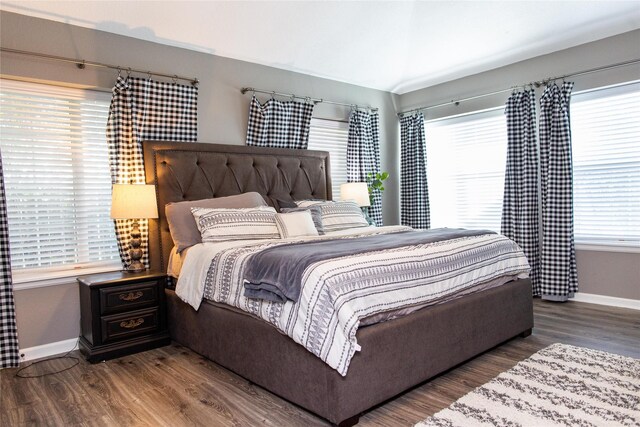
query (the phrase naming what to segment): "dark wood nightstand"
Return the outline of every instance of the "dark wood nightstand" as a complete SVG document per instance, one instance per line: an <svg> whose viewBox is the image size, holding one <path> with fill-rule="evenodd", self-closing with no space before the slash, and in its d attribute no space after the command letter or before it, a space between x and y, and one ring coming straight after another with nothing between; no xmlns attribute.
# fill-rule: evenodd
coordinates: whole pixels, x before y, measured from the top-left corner
<svg viewBox="0 0 640 427"><path fill-rule="evenodd" d="M80 295L81 321L81 335L79 339L79 348L89 362L93 363L170 344L170 338L166 322L165 288L166 278L165 273L148 271L137 273L119 271L107 273L78 277Z"/></svg>

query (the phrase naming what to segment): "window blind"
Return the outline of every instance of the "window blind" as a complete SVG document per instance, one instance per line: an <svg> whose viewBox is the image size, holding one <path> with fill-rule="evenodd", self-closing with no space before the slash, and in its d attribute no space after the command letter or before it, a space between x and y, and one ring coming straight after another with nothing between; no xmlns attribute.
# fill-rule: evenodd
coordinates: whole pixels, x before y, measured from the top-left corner
<svg viewBox="0 0 640 427"><path fill-rule="evenodd" d="M59 272L82 269L119 268L119 259L112 221L109 216L111 200L111 185L105 132L111 95L109 93L3 80L0 89L0 147L2 154L6 192L12 268L15 282L43 279L60 276Z"/></svg>
<svg viewBox="0 0 640 427"><path fill-rule="evenodd" d="M308 149L327 151L330 153L330 158L332 185L333 200L340 200L340 185L347 182L347 154L348 132L348 123L331 120L312 118L311 122Z"/></svg>
<svg viewBox="0 0 640 427"><path fill-rule="evenodd" d="M621 245L640 246L640 82L597 90L574 95L571 105L572 146L574 183L574 214L576 242L586 244Z"/></svg>
<svg viewBox="0 0 640 427"><path fill-rule="evenodd" d="M431 221L431 227L455 227L489 229L499 232L500 228L507 145L507 129L502 108L426 122L425 126L427 159L427 175L429 190Z"/></svg>

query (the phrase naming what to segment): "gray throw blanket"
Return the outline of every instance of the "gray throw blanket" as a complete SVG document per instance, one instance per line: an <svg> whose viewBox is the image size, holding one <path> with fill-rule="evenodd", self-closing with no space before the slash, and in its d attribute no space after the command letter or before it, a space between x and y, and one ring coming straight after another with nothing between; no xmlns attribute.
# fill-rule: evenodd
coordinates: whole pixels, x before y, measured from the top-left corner
<svg viewBox="0 0 640 427"><path fill-rule="evenodd" d="M280 302L291 300L297 303L301 290L303 273L308 266L317 262L339 257L421 244L431 243L458 238L496 233L488 230L470 230L450 228L435 229L394 233L368 236L356 238L344 238L288 244L278 246L265 249L248 258L245 272L244 297Z"/></svg>

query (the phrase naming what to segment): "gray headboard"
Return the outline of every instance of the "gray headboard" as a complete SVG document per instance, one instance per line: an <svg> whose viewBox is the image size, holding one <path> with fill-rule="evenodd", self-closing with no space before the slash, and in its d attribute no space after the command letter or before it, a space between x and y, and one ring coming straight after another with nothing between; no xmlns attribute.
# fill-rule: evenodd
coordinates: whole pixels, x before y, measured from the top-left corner
<svg viewBox="0 0 640 427"><path fill-rule="evenodd" d="M173 245L165 215L165 204L172 202L228 196L253 191L260 193L270 205L277 199L285 200L314 198L316 199L332 199L329 154L323 151L281 149L219 144L154 141L144 141L143 146L146 183L156 185L159 219L149 221L149 256L151 268L166 271L168 258Z"/></svg>

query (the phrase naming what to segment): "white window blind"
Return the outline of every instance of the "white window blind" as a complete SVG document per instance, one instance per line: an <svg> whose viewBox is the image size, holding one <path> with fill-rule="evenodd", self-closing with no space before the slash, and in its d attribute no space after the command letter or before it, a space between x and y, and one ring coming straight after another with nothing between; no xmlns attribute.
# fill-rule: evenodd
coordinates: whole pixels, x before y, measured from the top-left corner
<svg viewBox="0 0 640 427"><path fill-rule="evenodd" d="M330 153L330 158L332 185L333 200L340 200L340 185L347 182L347 153L348 131L348 123L331 120L312 118L311 122L308 149L327 151Z"/></svg>
<svg viewBox="0 0 640 427"><path fill-rule="evenodd" d="M488 111L425 122L427 161L427 175L429 191L431 220L431 227L455 227L489 229L499 232L500 228L507 145L507 136L506 123L502 108Z"/></svg>
<svg viewBox="0 0 640 427"><path fill-rule="evenodd" d="M577 243L628 246L640 246L640 82L592 91L573 96L570 109L572 132L572 145L574 180L574 207L575 237Z"/></svg>
<svg viewBox="0 0 640 427"><path fill-rule="evenodd" d="M109 216L111 187L105 131L111 97L109 93L3 80L0 87L0 147L2 155L7 203L12 268L15 282L49 279L79 273L78 269L116 269L120 266L112 220Z"/></svg>

